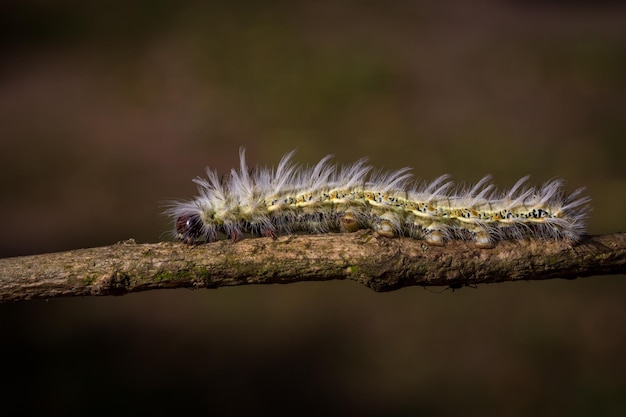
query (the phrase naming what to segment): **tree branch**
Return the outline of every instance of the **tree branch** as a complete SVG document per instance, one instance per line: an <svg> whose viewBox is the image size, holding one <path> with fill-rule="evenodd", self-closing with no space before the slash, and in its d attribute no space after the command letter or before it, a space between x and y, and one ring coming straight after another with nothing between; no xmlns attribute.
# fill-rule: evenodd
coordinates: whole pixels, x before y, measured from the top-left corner
<svg viewBox="0 0 626 417"><path fill-rule="evenodd" d="M179 243L135 244L134 239L109 246L30 256L0 259L0 302L68 296L115 295L160 288L214 288L223 286L351 279L378 291L388 291L414 285L459 287L478 284L508 281L582 277L595 275L626 274L626 233L586 237L576 245L555 241L532 240L500 242L494 249L478 249L470 242L450 241L443 247L428 246L422 241L406 238L393 239L381 238L369 232L359 232L352 234L335 234L284 236L274 240L267 238L246 239L238 242L222 241L191 247Z"/></svg>

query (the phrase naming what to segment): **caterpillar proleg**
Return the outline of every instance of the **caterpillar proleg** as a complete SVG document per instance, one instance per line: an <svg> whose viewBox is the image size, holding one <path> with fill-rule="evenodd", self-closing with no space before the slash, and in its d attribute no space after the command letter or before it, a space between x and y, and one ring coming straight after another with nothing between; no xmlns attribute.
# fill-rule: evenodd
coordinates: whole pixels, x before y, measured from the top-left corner
<svg viewBox="0 0 626 417"><path fill-rule="evenodd" d="M522 178L508 191L498 191L487 176L470 188L456 187L446 174L429 183L415 183L408 167L392 171L373 170L364 157L349 166L332 163L330 154L313 166L300 166L292 161L294 151L285 154L276 168L260 167L249 170L243 147L240 151L240 167L221 179L216 171L206 168L207 177L192 180L198 185L199 196L192 200L172 203L166 213L174 220L176 238L187 244L210 242L222 238L237 240L246 235L275 237L282 234L301 233L351 232L361 229L370 229L384 237L406 236L425 240L428 244L439 246L451 239L473 240L477 247L490 248L503 239L558 239L574 243L584 234L590 198L583 194L583 187L567 195L560 179L551 180L538 187L527 186L528 176Z"/></svg>

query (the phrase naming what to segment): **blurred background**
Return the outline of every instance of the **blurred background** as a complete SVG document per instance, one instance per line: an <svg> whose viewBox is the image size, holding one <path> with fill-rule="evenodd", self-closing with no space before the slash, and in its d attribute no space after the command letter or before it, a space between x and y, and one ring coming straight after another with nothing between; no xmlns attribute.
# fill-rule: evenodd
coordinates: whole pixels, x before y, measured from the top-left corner
<svg viewBox="0 0 626 417"><path fill-rule="evenodd" d="M296 160L312 164L330 152L346 164L367 155L374 166L392 169L411 165L417 178L430 179L448 172L459 182L473 182L490 173L501 188L529 173L536 185L555 177L566 178L569 190L584 186L593 199L590 234L626 231L626 5L617 1L548 1L496 0L424 2L329 1L217 2L184 0L80 1L4 0L0 13L0 171L4 238L0 240L0 256L7 257L111 244L130 237L146 243L168 239L172 225L162 214L162 200L194 197L192 178L203 175L205 165L225 172L237 164L239 146L247 147L250 164L275 165L286 151L298 148ZM352 281L151 292L120 297L59 299L0 305L0 352L4 359L0 389L3 408L11 413L44 412L55 414L163 414L184 411L251 413L290 411L298 414L425 415L626 415L626 283L621 276L490 285L459 290L412 288L378 295Z"/></svg>

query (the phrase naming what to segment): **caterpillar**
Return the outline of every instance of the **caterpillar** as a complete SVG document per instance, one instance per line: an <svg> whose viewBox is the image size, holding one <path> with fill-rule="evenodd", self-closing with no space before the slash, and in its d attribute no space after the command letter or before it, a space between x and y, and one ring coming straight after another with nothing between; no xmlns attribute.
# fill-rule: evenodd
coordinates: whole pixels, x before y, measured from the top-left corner
<svg viewBox="0 0 626 417"><path fill-rule="evenodd" d="M430 182L419 183L414 181L409 167L392 171L374 170L364 157L347 166L331 163L332 155L324 157L315 166L301 166L292 161L295 151L284 154L276 168L258 167L250 170L246 162L245 149L240 148L240 170L232 169L228 175L221 178L215 170L206 168L207 178L195 178L199 194L194 200L171 202L166 213L174 221L176 238L189 245L229 238L235 241L245 236L260 236L275 237L282 234L306 233L345 232L369 229L384 237L406 236L423 240L430 245L440 246L450 239L472 240L479 248L491 248L500 240L532 238L561 240L574 243L584 234L590 199L581 188L567 195L560 179L551 180L538 187L527 186L529 176L521 178L509 191L499 191L490 183L491 177L487 176L471 187L456 186L446 174Z"/></svg>

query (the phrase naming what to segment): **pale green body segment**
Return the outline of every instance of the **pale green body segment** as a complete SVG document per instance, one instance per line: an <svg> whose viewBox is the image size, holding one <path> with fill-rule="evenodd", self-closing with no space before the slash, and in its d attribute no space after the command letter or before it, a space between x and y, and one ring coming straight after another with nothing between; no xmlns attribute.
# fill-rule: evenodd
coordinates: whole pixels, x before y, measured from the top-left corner
<svg viewBox="0 0 626 417"><path fill-rule="evenodd" d="M319 213L323 216L328 216L332 213L338 214L340 222L347 216L359 224L351 227L349 232L363 228L370 228L388 237L405 235L425 239L432 244L439 245L452 232L458 237L473 235L477 243L485 247L493 245L489 229L504 228L508 225L514 225L534 223L539 224L544 223L546 219L558 218L558 214L547 204L514 204L510 201L503 200L470 202L468 198L446 197L425 201L410 199L408 193L403 191L380 192L369 188L336 188L326 190L294 192L264 200L263 209L270 213L287 212ZM306 229L306 224L299 227Z"/></svg>

